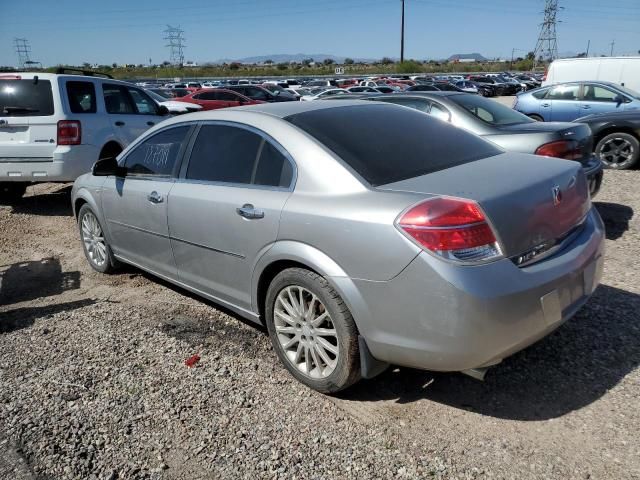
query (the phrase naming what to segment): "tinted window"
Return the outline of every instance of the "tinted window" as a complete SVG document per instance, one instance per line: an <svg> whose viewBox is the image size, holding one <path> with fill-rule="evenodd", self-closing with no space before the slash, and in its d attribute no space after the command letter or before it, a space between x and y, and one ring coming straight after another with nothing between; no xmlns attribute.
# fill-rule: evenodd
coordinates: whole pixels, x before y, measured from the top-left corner
<svg viewBox="0 0 640 480"><path fill-rule="evenodd" d="M145 114L154 115L158 114L157 108L157 104L146 94L139 90L130 88L129 91L136 107L137 113L141 114Z"/></svg>
<svg viewBox="0 0 640 480"><path fill-rule="evenodd" d="M46 116L53 115L54 110L51 83L47 80L42 80L34 81L33 79L25 80L4 79L0 78L0 117L13 116Z"/></svg>
<svg viewBox="0 0 640 480"><path fill-rule="evenodd" d="M285 188L290 186L293 174L293 169L290 163L282 153L274 146L270 142L265 141L262 147L254 178L253 183L257 185L261 185L279 187Z"/></svg>
<svg viewBox="0 0 640 480"><path fill-rule="evenodd" d="M204 92L193 96L192 98L200 100L215 100L217 99L216 92Z"/></svg>
<svg viewBox="0 0 640 480"><path fill-rule="evenodd" d="M134 148L127 156L125 162L128 174L163 176L171 176L175 169L178 156L182 145L188 132L190 127L185 126L168 129L153 136Z"/></svg>
<svg viewBox="0 0 640 480"><path fill-rule="evenodd" d="M103 89L105 105L107 112L111 114L131 114L136 113L135 108L126 90L126 88L121 86L104 84Z"/></svg>
<svg viewBox="0 0 640 480"><path fill-rule="evenodd" d="M483 97L474 95L453 95L448 98L462 107L465 111L482 120L493 125L506 125L526 123L533 123L535 121L520 113L510 108L495 101L487 99Z"/></svg>
<svg viewBox="0 0 640 480"><path fill-rule="evenodd" d="M471 134L416 111L391 105L363 105L321 109L293 115L284 118L314 137L332 151L373 186L381 185L419 176L502 153L496 146Z"/></svg>
<svg viewBox="0 0 640 480"><path fill-rule="evenodd" d="M579 92L579 85L574 84L572 85L558 85L550 88L546 96L547 99L554 100L577 100Z"/></svg>
<svg viewBox="0 0 640 480"><path fill-rule="evenodd" d="M200 130L192 151L186 176L187 179L243 184L250 184L262 137L255 133L241 128L223 125L204 125Z"/></svg>
<svg viewBox="0 0 640 480"><path fill-rule="evenodd" d="M66 83L67 94L71 112L74 113L96 113L96 106L95 87L92 82L70 81Z"/></svg>
<svg viewBox="0 0 640 480"><path fill-rule="evenodd" d="M216 98L217 100L228 101L238 101L241 99L236 94L229 92L217 92L216 94Z"/></svg>

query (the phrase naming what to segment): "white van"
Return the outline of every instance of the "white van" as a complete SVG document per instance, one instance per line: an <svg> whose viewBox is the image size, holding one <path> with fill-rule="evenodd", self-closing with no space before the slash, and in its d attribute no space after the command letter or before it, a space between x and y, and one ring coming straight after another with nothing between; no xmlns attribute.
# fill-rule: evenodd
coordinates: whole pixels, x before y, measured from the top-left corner
<svg viewBox="0 0 640 480"><path fill-rule="evenodd" d="M82 174L87 172L98 159L116 156L131 142L152 126L165 119L169 111L157 103L144 90L129 83L115 80L107 75L62 68L59 73L23 72L0 74L0 200L20 198L29 184L36 182L62 182L73 181Z"/></svg>
<svg viewBox="0 0 640 480"><path fill-rule="evenodd" d="M577 81L606 81L615 83L636 91L640 91L640 57L594 57L592 58L576 58L560 59L553 61L549 67L543 86L552 84Z"/></svg>

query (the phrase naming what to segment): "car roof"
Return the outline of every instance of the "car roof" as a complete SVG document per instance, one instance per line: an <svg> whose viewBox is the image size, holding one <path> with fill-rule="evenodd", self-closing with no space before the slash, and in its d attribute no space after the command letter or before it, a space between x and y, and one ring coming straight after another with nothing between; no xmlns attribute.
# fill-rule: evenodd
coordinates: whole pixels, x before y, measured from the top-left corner
<svg viewBox="0 0 640 480"><path fill-rule="evenodd" d="M235 111L244 111L267 114L275 117L284 118L288 116L311 111L335 108L362 105L363 103L357 100L336 100L331 102L318 101L304 102L288 102L268 103L256 105L235 107L232 109Z"/></svg>

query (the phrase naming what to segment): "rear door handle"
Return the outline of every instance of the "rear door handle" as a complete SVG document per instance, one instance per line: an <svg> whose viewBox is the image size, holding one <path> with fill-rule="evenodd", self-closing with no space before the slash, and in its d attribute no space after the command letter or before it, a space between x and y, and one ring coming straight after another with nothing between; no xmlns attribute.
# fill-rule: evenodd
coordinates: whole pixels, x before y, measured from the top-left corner
<svg viewBox="0 0 640 480"><path fill-rule="evenodd" d="M264 211L253 208L255 207L251 204L245 204L241 207L236 209L236 212L241 216L248 219L260 219L264 217Z"/></svg>
<svg viewBox="0 0 640 480"><path fill-rule="evenodd" d="M121 121L116 121L115 124L117 126L124 126L125 124L125 122Z"/></svg>
<svg viewBox="0 0 640 480"><path fill-rule="evenodd" d="M548 103L544 103L540 105L543 107L548 107L551 105Z"/></svg>
<svg viewBox="0 0 640 480"><path fill-rule="evenodd" d="M152 121L148 121L147 124L148 126L152 126L156 124Z"/></svg>
<svg viewBox="0 0 640 480"><path fill-rule="evenodd" d="M154 204L158 204L163 202L164 200L162 196L158 192L154 191L152 191L147 197L148 201Z"/></svg>
<svg viewBox="0 0 640 480"><path fill-rule="evenodd" d="M581 108L584 109L589 109L592 107L589 105L582 105Z"/></svg>

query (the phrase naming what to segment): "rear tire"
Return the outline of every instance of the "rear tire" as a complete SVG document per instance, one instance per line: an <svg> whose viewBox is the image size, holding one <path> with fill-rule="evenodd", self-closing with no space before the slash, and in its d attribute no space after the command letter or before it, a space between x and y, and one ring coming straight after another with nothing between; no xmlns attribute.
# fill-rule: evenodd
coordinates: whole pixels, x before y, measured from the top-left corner
<svg viewBox="0 0 640 480"><path fill-rule="evenodd" d="M0 202L13 202L19 200L23 196L26 191L28 184L23 182L0 182Z"/></svg>
<svg viewBox="0 0 640 480"><path fill-rule="evenodd" d="M104 231L97 217L88 204L84 204L80 209L78 216L78 225L84 253L91 267L95 270L101 273L111 273L116 269L117 263L109 246L104 235Z"/></svg>
<svg viewBox="0 0 640 480"><path fill-rule="evenodd" d="M265 307L266 325L275 351L287 370L299 381L309 387L323 393L331 394L347 388L359 380L361 375L358 336L356 325L345 303L339 295L323 277L311 271L300 268L289 268L279 273L272 281L267 292Z"/></svg>
<svg viewBox="0 0 640 480"><path fill-rule="evenodd" d="M535 114L531 114L527 116L536 121L540 122L544 122L544 118L539 115Z"/></svg>
<svg viewBox="0 0 640 480"><path fill-rule="evenodd" d="M606 168L621 170L631 169L637 164L640 157L640 143L636 137L626 133L612 133L602 138L597 144L595 149L595 153Z"/></svg>

